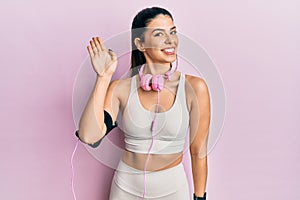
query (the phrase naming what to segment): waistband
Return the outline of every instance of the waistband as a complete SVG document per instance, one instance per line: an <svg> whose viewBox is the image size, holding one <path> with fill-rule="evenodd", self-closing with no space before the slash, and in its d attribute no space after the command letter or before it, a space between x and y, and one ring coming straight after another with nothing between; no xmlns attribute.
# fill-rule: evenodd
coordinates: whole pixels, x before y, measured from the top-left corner
<svg viewBox="0 0 300 200"><path fill-rule="evenodd" d="M128 165L120 159L120 161L114 177L114 180L117 185L124 190L136 196L142 197L144 192L144 176L146 176L146 189L145 198L160 198L171 194L176 192L180 188L187 183L187 178L185 173L183 164L181 163L173 167L166 169L158 171L146 171L146 175L143 170L136 169Z"/></svg>

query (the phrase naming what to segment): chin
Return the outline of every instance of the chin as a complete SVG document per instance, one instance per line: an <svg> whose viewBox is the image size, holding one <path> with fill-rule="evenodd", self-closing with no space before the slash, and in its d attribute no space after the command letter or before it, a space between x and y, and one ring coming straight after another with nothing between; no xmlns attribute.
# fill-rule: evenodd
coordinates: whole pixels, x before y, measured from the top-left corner
<svg viewBox="0 0 300 200"><path fill-rule="evenodd" d="M163 62L172 63L176 61L176 55L171 55L173 56L164 57L162 60Z"/></svg>
<svg viewBox="0 0 300 200"><path fill-rule="evenodd" d="M163 64L166 63L172 63L176 61L176 54L174 55L167 56L165 55L157 55L155 60L152 61Z"/></svg>
<svg viewBox="0 0 300 200"><path fill-rule="evenodd" d="M174 58L167 59L165 60L169 63L172 63L176 61L176 55Z"/></svg>

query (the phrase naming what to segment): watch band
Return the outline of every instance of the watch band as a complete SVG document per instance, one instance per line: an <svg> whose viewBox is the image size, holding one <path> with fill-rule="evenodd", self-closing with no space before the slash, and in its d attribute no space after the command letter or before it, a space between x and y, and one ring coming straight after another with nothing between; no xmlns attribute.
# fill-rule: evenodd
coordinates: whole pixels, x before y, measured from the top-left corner
<svg viewBox="0 0 300 200"><path fill-rule="evenodd" d="M193 200L206 200L206 191L203 196L204 197L199 197L195 195L195 192L193 195Z"/></svg>

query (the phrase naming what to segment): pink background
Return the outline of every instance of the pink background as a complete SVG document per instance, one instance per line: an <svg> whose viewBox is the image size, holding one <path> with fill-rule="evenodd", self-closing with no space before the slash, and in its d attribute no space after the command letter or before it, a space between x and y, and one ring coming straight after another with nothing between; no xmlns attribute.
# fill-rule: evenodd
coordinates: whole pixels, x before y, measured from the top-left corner
<svg viewBox="0 0 300 200"><path fill-rule="evenodd" d="M172 13L181 32L205 47L217 66L223 80L226 93L226 117L221 138L209 157L209 170L207 188L207 196L209 200L229 199L233 200L272 199L300 199L300 194L296 190L300 185L300 138L299 134L300 102L299 36L300 32L298 9L300 5L299 1L257 1L234 0L228 1L164 1L158 4L158 1L133 0L123 3L114 0L104 1L36 1L30 0L24 1L1 1L0 12L1 30L0 35L1 97L0 184L0 199L10 199L15 200L28 199L32 200L73 199L71 187L71 169L70 160L76 141L74 134L75 127L72 112L72 95L75 78L82 62L88 56L86 48L91 37L99 35L106 39L115 34L130 29L132 19L137 12L143 8L158 5L166 8ZM113 170L97 161L83 146L79 145L74 158L75 176L75 190L77 199L102 200L108 199Z"/></svg>

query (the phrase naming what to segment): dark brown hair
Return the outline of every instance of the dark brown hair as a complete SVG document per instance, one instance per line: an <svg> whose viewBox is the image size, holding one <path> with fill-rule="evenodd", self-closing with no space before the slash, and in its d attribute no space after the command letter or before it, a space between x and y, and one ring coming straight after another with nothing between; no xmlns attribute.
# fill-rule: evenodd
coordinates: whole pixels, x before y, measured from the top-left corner
<svg viewBox="0 0 300 200"><path fill-rule="evenodd" d="M150 8L146 8L142 10L134 17L131 28L131 44L132 48L131 55L131 65L132 75L138 74L137 73L137 67L147 62L143 53L144 52L139 51L136 47L134 43L134 39L136 38L140 38L142 42L144 41L144 37L145 27L147 27L148 23L150 23L152 19L156 17L157 15L161 14L170 16L173 21L173 18L170 12L163 8L157 7L152 7Z"/></svg>

